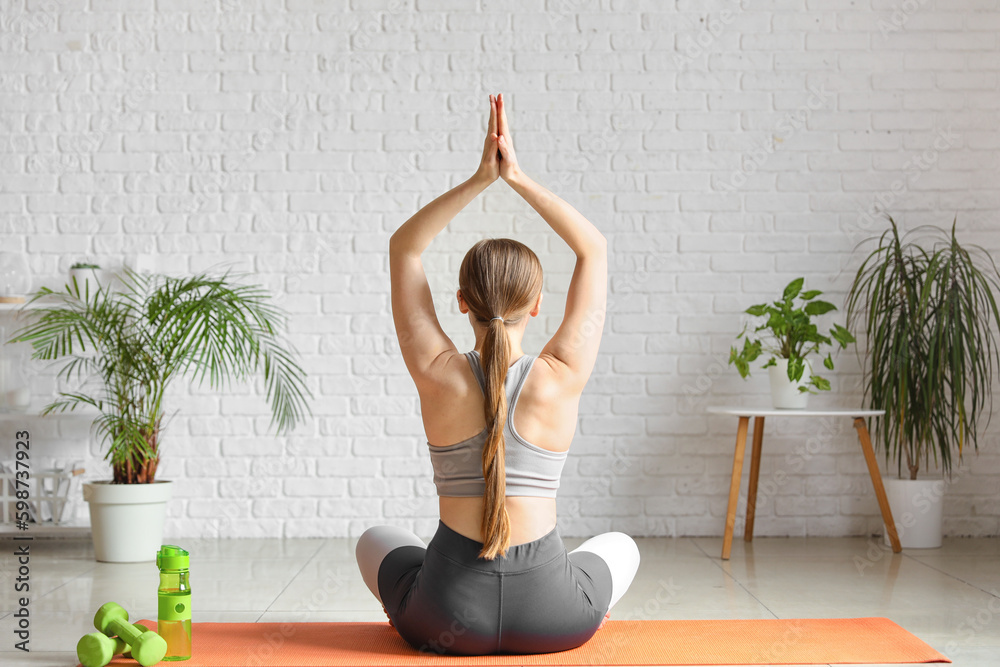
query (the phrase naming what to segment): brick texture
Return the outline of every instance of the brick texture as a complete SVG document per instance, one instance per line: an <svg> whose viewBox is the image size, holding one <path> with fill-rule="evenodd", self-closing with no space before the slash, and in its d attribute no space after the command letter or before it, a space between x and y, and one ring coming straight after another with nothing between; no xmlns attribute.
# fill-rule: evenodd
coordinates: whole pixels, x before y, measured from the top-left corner
<svg viewBox="0 0 1000 667"><path fill-rule="evenodd" d="M352 536L378 521L431 533L436 507L415 390L398 353L389 306L387 239L417 208L474 173L482 145L490 92L503 91L524 171L570 202L602 230L610 245L608 313L599 361L581 402L580 418L559 501L564 536L615 529L638 535L722 535L736 419L705 415L707 405L769 399L765 371L744 382L726 360L747 306L769 299L798 275L839 305L861 260L855 245L883 230L882 209L908 227L956 222L961 238L1000 251L998 2L775 1L527 0L506 3L447 0L224 0L220 3L84 0L4 2L0 40L0 230L3 246L29 253L34 287L61 285L71 262L91 259L113 268L126 262L176 274L226 265L252 273L289 312L289 335L308 371L314 417L285 437L272 434L261 380L220 392L179 380L170 389L160 477L178 482L166 529L173 537ZM772 419L768 426L756 523L759 535L856 535L880 532L881 523L850 421L830 427L806 420ZM469 246L483 236L515 236L538 252L546 271L543 314L528 327L523 348L535 354L558 327L573 266L571 251L502 180L457 216L424 256L441 324L461 351L471 349L474 337L454 298L458 264ZM948 535L1000 535L1000 422L992 422L977 456L967 455L946 493L945 528ZM85 458L88 480L109 477L103 453L78 421L37 423L36 466L59 457ZM836 356L832 393L813 402L858 405L860 366L851 349ZM31 384L39 402L63 384L39 369Z"/></svg>

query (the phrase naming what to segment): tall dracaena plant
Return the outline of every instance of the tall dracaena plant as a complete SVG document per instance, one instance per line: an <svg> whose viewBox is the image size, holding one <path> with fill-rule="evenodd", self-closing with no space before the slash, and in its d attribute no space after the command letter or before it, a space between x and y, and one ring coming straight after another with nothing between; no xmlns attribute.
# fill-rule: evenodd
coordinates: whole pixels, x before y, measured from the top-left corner
<svg viewBox="0 0 1000 667"><path fill-rule="evenodd" d="M228 282L229 271L219 278L203 274L185 278L139 274L127 268L122 273L123 292L81 290L75 280L59 293L43 286L27 303L51 296L36 321L20 330L11 342L24 341L33 344L32 358L43 360L69 359L58 375L98 375L102 381L99 393L60 392L61 398L44 407L43 414L91 404L100 412L95 421L97 431L109 445L105 460L110 459L115 483L153 483L159 459L165 393L172 380L189 372L203 384L207 373L212 388L221 388L222 380L249 378L262 366L274 423L278 432L289 430L302 419L305 397L304 372L276 342L281 312L267 303L267 292L256 286Z"/></svg>
<svg viewBox="0 0 1000 667"><path fill-rule="evenodd" d="M867 338L863 381L865 398L873 409L886 410L883 418L875 417L875 444L884 444L886 459L895 458L900 473L904 460L911 479L916 479L921 463L928 468L931 459L950 475L953 447L960 458L970 442L977 452L981 412L989 405L987 424L992 412L991 390L994 361L1000 366L1000 357L996 337L1000 318L994 293L1000 288L1000 273L988 252L978 245L960 245L955 233L956 215L950 234L935 226L923 225L901 236L894 220L888 216L891 227L878 238L878 247L870 253L859 268L847 297L848 328L862 327ZM925 235L930 244L920 245L914 237Z"/></svg>

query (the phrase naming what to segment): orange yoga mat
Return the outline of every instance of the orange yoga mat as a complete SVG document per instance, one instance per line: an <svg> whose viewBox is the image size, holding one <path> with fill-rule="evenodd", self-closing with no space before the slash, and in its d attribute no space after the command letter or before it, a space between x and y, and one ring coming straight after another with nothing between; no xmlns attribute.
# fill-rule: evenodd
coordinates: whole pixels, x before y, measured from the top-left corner
<svg viewBox="0 0 1000 667"><path fill-rule="evenodd" d="M558 653L531 655L450 656L416 651L386 622L274 623L192 623L193 651L190 661L157 664L189 667L270 666L501 665L711 665L952 662L936 650L886 618L833 619L608 621L589 642L578 648ZM110 665L136 665L135 661L118 655ZM155 621L143 620L139 622L155 629Z"/></svg>

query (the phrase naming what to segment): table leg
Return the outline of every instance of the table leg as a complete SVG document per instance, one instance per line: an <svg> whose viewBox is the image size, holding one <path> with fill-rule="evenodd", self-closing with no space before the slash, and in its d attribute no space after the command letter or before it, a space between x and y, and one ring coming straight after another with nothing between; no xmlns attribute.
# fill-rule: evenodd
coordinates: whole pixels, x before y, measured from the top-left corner
<svg viewBox="0 0 1000 667"><path fill-rule="evenodd" d="M742 473L746 439L750 417L740 415L734 455L732 478L729 497L722 553L722 560L729 560L733 535L735 525L737 502Z"/></svg>
<svg viewBox="0 0 1000 667"><path fill-rule="evenodd" d="M752 541L753 533L757 492L764 425L765 417L757 416L754 421L753 438L746 518L744 540L748 542Z"/></svg>
<svg viewBox="0 0 1000 667"><path fill-rule="evenodd" d="M889 504L884 488L866 424L863 418L857 417L854 421L873 485L880 507L884 523L888 532L893 552L897 553L901 552L901 547Z"/></svg>

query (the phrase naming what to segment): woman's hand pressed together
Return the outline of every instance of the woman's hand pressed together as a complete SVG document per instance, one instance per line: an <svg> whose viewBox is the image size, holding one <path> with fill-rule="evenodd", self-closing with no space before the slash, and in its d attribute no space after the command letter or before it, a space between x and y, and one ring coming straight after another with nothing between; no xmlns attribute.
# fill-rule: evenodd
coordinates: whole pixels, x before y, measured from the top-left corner
<svg viewBox="0 0 1000 667"><path fill-rule="evenodd" d="M495 96L490 94L490 118L481 161L473 179L487 186L500 177L510 184L523 175L519 168L501 94Z"/></svg>
<svg viewBox="0 0 1000 667"><path fill-rule="evenodd" d="M497 97L496 104L498 115L498 135L497 144L501 157L499 167L499 174L506 182L511 183L522 175L518 164L506 115L502 94Z"/></svg>
<svg viewBox="0 0 1000 667"><path fill-rule="evenodd" d="M498 140L497 102L493 95L490 95L490 117L481 162L473 178L488 186L500 176L500 165Z"/></svg>

